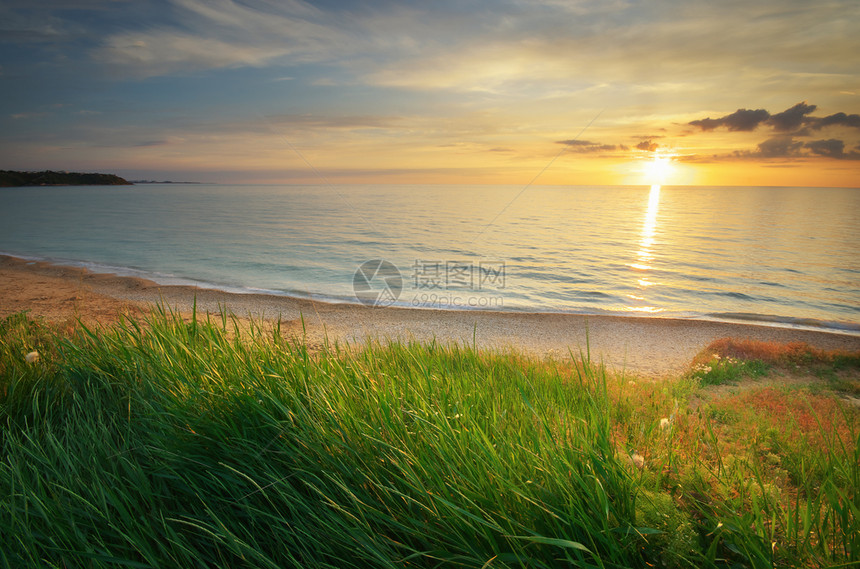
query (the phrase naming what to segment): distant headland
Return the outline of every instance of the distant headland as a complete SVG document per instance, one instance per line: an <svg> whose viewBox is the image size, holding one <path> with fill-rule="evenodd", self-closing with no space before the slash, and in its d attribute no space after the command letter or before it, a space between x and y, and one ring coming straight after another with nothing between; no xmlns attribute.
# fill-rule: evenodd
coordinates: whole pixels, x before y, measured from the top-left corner
<svg viewBox="0 0 860 569"><path fill-rule="evenodd" d="M118 176L112 174L92 173L80 173L51 171L31 172L0 170L0 187L45 186L90 185L132 185L132 183Z"/></svg>

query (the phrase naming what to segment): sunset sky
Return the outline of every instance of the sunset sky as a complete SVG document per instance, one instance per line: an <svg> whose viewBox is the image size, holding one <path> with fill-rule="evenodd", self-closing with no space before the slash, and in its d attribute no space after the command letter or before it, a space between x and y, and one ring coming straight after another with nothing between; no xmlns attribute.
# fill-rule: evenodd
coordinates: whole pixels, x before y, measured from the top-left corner
<svg viewBox="0 0 860 569"><path fill-rule="evenodd" d="M181 0L144 2L129 0L8 0L0 4L0 169L102 171L137 179L251 183L338 183L653 184L860 186L860 4L857 0L685 1L562 0L498 1ZM653 168L655 156L669 166Z"/></svg>

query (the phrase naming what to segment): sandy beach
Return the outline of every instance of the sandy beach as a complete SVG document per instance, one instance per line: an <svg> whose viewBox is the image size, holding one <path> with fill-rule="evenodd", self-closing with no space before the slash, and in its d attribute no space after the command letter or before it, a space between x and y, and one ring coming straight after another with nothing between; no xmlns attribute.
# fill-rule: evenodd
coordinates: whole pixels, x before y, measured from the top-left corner
<svg viewBox="0 0 860 569"><path fill-rule="evenodd" d="M380 308L348 304L332 304L272 295L238 294L186 286L165 286L139 278L93 273L84 269L0 256L0 318L23 310L55 322L79 317L86 322L111 323L122 314L143 315L157 302L183 312L190 311L195 300L199 311L217 312L223 307L242 318L282 319L282 328L297 336L304 334L309 342L363 342L368 339L455 342L500 350L513 349L542 357L564 358L590 350L591 357L614 369L654 377L683 372L694 356L713 339L730 337L780 342L802 341L823 349L860 350L860 336L813 330L694 320L545 313L527 313Z"/></svg>

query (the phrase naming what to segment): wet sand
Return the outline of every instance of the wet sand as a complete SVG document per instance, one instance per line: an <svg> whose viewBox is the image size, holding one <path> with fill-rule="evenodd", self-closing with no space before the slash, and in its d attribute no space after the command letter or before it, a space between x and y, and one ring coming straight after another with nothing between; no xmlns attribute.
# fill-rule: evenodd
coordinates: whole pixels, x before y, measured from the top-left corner
<svg viewBox="0 0 860 569"><path fill-rule="evenodd" d="M187 286L165 286L140 278L93 273L88 270L0 256L0 318L24 310L52 321L63 321L74 318L106 324L116 320L120 314L144 315L156 302L189 313L196 299L198 311L218 312L223 308L242 318L282 319L282 328L297 336L305 335L309 342L361 343L369 339L455 342L485 348L520 351L541 357L564 358L589 351L592 358L616 370L657 377L684 372L694 356L715 338L728 337L780 342L803 341L820 348L860 351L860 336L802 329L695 320L546 313L432 310L397 308L371 308L360 305L327 303L263 294L238 294Z"/></svg>

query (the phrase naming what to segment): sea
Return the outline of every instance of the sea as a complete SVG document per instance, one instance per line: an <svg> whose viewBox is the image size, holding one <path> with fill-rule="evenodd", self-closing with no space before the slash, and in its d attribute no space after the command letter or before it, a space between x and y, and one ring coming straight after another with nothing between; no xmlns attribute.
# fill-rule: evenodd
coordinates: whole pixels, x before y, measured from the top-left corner
<svg viewBox="0 0 860 569"><path fill-rule="evenodd" d="M860 188L621 186L291 185L140 184L131 186L0 188L0 253L85 268L95 272L144 277L162 284L186 284L240 293L267 293L336 302L426 309L548 312L741 321L860 334Z"/></svg>

